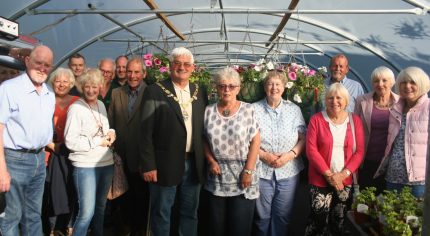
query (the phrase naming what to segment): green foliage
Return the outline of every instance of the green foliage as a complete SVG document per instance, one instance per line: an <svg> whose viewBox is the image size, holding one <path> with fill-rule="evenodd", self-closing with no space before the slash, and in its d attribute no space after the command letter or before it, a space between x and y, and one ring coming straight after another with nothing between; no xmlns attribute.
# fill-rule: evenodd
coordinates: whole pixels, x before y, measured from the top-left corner
<svg viewBox="0 0 430 236"><path fill-rule="evenodd" d="M422 226L422 206L419 201L413 196L409 187L404 187L401 192L384 190L383 194L378 197L377 206L377 210L379 214L385 218L384 233L385 235L402 236L407 236L418 235L421 230ZM417 217L417 219L414 219L407 222L406 221L409 216Z"/></svg>
<svg viewBox="0 0 430 236"><path fill-rule="evenodd" d="M354 200L353 206L353 209L356 209L358 204L364 204L368 206L369 208L369 212L367 212L367 214L373 216L375 219L376 217L375 211L376 199L376 188L374 187L367 187L360 191L360 192Z"/></svg>

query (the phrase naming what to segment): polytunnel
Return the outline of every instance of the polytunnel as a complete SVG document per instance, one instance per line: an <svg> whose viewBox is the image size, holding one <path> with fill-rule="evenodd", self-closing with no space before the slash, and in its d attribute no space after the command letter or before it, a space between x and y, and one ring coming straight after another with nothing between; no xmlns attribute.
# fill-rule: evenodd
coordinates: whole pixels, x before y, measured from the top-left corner
<svg viewBox="0 0 430 236"><path fill-rule="evenodd" d="M16 39L0 37L0 45L6 47L31 48L39 44L48 45L55 54L54 63L55 67L66 66L68 58L75 53L84 54L88 67L96 67L99 60L103 58L115 58L120 55L141 56L148 53L157 54L168 54L172 48L183 46L188 48L194 53L196 65L203 65L210 70L235 65L249 65L263 59L279 64L297 62L315 69L328 65L331 58L336 54L343 53L348 57L350 69L348 76L362 84L366 93L371 90L370 76L373 69L379 66L387 66L397 74L404 68L417 65L430 75L430 2L426 0L288 0L257 1L251 0L95 0L2 0L0 4L0 30L10 21L19 24ZM429 225L427 216L425 226Z"/></svg>

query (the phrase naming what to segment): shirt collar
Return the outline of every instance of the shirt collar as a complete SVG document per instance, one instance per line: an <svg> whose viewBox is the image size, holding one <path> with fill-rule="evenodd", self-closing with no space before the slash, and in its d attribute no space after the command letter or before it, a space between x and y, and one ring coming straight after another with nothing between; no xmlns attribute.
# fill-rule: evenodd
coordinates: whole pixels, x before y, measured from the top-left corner
<svg viewBox="0 0 430 236"><path fill-rule="evenodd" d="M346 75L342 80L337 83L339 83L343 85L347 82L348 79ZM337 82L338 81L333 81L331 77L330 76L330 80L328 81L330 81L330 85Z"/></svg>
<svg viewBox="0 0 430 236"><path fill-rule="evenodd" d="M273 108L268 104L267 99L264 99L263 106L264 104L264 106L267 110L276 112L280 110L282 107L284 103L288 102L288 99L286 102L285 100L281 98L280 104L275 108Z"/></svg>
<svg viewBox="0 0 430 236"><path fill-rule="evenodd" d="M127 84L126 88L127 94L135 93L139 93L140 90L143 86L143 82L141 81L136 89L137 90L131 90L130 86Z"/></svg>
<svg viewBox="0 0 430 236"><path fill-rule="evenodd" d="M28 93L37 92L36 88L30 78L27 73L23 73L23 90L27 92ZM45 81L43 84L42 82L42 89L40 94L43 95L50 93L52 89L46 85Z"/></svg>
<svg viewBox="0 0 430 236"><path fill-rule="evenodd" d="M172 82L174 87L175 91L184 91L188 93L190 93L190 85L189 83L182 89L176 85L174 85L176 84Z"/></svg>

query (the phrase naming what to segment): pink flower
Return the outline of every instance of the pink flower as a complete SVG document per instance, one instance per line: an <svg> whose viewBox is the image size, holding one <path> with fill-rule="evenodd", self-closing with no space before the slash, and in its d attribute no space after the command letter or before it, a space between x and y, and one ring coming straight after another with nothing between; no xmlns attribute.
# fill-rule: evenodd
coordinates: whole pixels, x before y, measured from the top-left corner
<svg viewBox="0 0 430 236"><path fill-rule="evenodd" d="M288 76L290 80L295 81L297 78L297 76L295 72L293 71L291 72L290 73L289 71Z"/></svg>
<svg viewBox="0 0 430 236"><path fill-rule="evenodd" d="M162 73L164 73L168 71L168 68L164 66L160 67L159 71Z"/></svg>
<svg viewBox="0 0 430 236"><path fill-rule="evenodd" d="M160 66L162 62L161 61L160 59L156 58L154 58L154 64L158 66Z"/></svg>
<svg viewBox="0 0 430 236"><path fill-rule="evenodd" d="M145 66L149 67L153 67L151 66L153 65L151 60L145 60ZM148 55L147 53L146 55Z"/></svg>
<svg viewBox="0 0 430 236"><path fill-rule="evenodd" d="M150 60L152 58L152 54L148 53L149 54L146 54L142 57L146 60Z"/></svg>
<svg viewBox="0 0 430 236"><path fill-rule="evenodd" d="M316 73L316 71L311 69L308 71L308 76L314 76Z"/></svg>

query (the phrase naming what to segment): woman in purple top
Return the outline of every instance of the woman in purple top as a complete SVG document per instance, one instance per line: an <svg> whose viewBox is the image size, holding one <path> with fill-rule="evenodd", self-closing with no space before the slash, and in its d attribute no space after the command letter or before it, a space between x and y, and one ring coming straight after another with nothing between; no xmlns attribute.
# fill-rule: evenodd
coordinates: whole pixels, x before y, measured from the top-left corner
<svg viewBox="0 0 430 236"><path fill-rule="evenodd" d="M398 101L399 95L392 93L392 88L395 83L395 79L394 74L391 69L382 66L375 68L371 75L371 82L373 87L373 91L358 97L356 103L354 112L360 116L364 125L365 137L366 153L364 161L359 171L359 183L361 188L373 186L377 188L378 193L382 192L385 187L385 181L383 175L373 180L373 177L384 155L385 148L387 144L387 139L389 120L389 109Z"/></svg>

